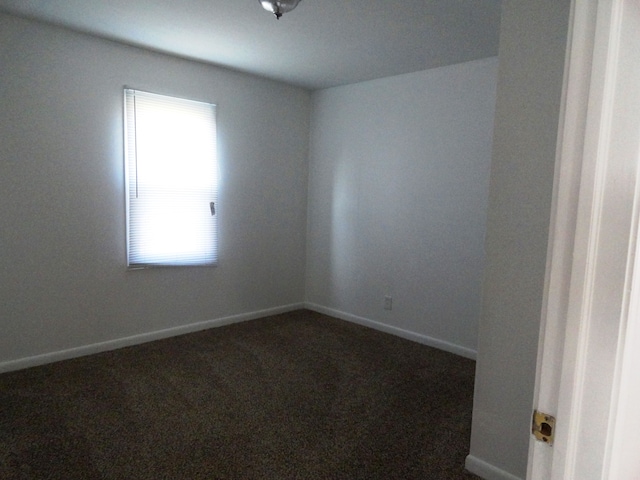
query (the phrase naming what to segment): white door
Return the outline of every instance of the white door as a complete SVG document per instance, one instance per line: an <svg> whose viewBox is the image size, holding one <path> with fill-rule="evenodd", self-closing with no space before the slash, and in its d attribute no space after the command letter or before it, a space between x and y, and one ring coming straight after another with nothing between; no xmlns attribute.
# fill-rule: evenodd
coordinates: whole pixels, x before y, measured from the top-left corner
<svg viewBox="0 0 640 480"><path fill-rule="evenodd" d="M605 480L640 480L640 249L637 242L640 205L640 184L638 177L640 158L640 0L573 0L566 66L563 113L559 134L553 207L535 395L533 407L556 417L555 438L553 447L532 439L530 444L528 479Z"/></svg>

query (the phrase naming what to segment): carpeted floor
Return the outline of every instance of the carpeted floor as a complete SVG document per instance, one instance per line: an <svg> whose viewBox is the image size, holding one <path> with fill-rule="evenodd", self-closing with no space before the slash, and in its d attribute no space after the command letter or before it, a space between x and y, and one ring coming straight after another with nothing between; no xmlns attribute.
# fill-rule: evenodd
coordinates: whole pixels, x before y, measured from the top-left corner
<svg viewBox="0 0 640 480"><path fill-rule="evenodd" d="M0 479L120 480L205 479L463 479L479 478L464 472L464 458L468 452L475 362L409 341L309 311L303 310L34 368L0 375Z"/></svg>

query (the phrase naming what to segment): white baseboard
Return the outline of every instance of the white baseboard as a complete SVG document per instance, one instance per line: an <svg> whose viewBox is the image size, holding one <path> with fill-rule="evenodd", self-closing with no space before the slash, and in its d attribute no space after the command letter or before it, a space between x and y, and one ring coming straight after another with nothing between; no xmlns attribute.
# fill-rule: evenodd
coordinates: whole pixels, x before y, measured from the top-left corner
<svg viewBox="0 0 640 480"><path fill-rule="evenodd" d="M304 303L296 303L268 309L224 317L160 330L72 348L8 361L0 362L0 373L27 368L106 351L180 335L216 327L237 323L305 308Z"/></svg>
<svg viewBox="0 0 640 480"><path fill-rule="evenodd" d="M500 469L472 455L467 455L465 462L465 468L470 472L486 480L522 480L521 478Z"/></svg>
<svg viewBox="0 0 640 480"><path fill-rule="evenodd" d="M388 333L429 346L452 353L474 360L476 360L477 351L424 335L385 324L376 321L361 317L309 302L304 303L305 308L321 313Z"/></svg>

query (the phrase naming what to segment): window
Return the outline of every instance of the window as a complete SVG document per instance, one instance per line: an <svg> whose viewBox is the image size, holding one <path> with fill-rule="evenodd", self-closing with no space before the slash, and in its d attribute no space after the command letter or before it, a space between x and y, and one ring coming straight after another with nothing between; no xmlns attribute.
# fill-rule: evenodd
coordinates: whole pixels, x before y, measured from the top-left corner
<svg viewBox="0 0 640 480"><path fill-rule="evenodd" d="M217 217L215 213L218 185L216 133L216 109L215 105L129 89L125 89L125 163L127 199L127 264L133 268L156 266L211 265L217 263Z"/></svg>

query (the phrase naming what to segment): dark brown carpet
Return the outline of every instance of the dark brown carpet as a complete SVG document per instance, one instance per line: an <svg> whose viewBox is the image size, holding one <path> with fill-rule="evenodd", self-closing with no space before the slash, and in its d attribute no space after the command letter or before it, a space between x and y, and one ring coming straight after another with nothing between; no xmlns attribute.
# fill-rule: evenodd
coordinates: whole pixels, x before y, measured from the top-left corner
<svg viewBox="0 0 640 480"><path fill-rule="evenodd" d="M472 404L474 362L409 341L309 311L298 311L34 368L0 375L0 479L107 479L111 480L162 479L469 479L477 477L464 472L463 462L468 450Z"/></svg>

